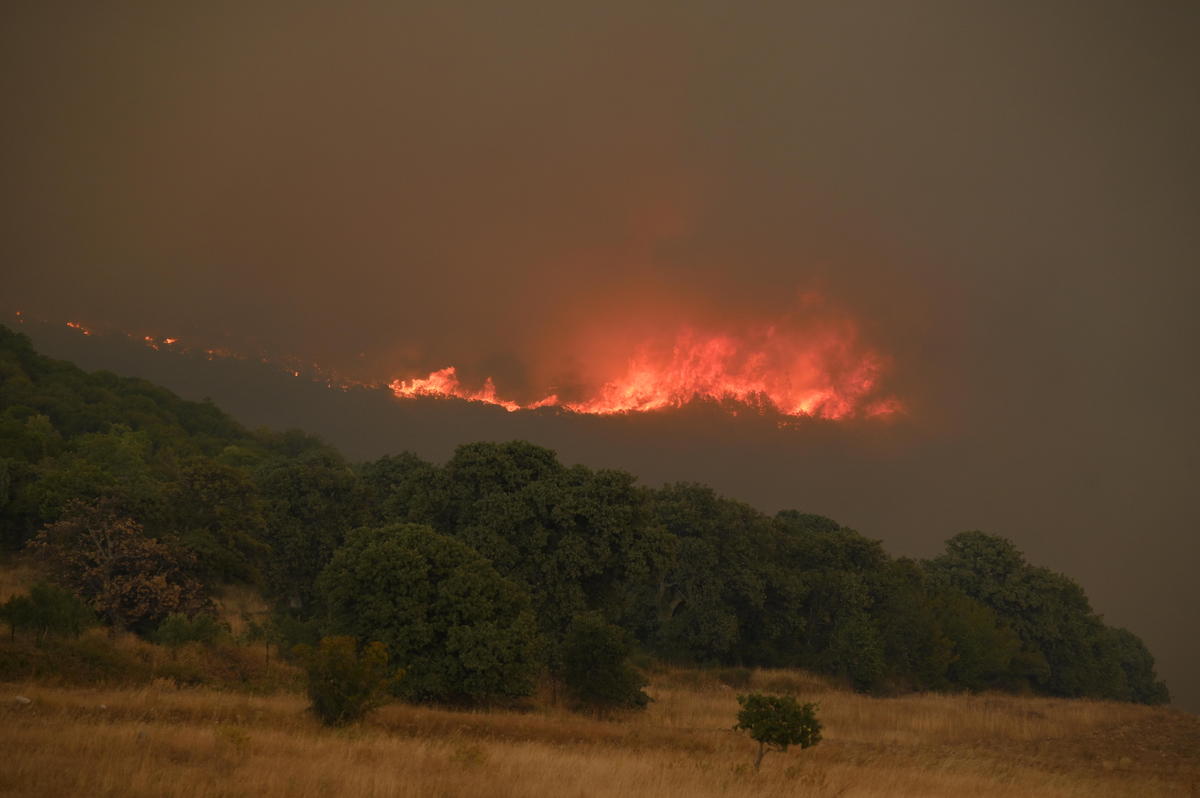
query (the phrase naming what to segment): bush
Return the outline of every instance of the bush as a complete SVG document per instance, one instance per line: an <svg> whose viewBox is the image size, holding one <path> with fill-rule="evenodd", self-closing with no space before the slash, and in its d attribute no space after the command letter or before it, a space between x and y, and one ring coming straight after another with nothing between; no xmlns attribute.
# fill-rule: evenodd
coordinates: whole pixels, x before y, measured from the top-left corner
<svg viewBox="0 0 1200 798"><path fill-rule="evenodd" d="M27 596L14 596L0 606L0 616L10 625L10 634L14 639L18 628L32 629L40 640L50 635L70 635L78 637L84 629L95 622L95 614L71 592L49 584L40 583L34 585Z"/></svg>
<svg viewBox="0 0 1200 798"><path fill-rule="evenodd" d="M758 694L738 696L738 701L742 708L739 712L734 730L745 730L760 744L754 766L757 771L767 750L786 751L790 745L798 745L803 749L817 744L821 738L821 724L815 716L816 704L808 703L801 705L792 696L769 696Z"/></svg>
<svg viewBox="0 0 1200 798"><path fill-rule="evenodd" d="M367 645L360 652L354 638L348 636L324 637L316 647L298 646L297 653L304 663L307 675L307 692L312 702L311 708L324 725L339 726L354 722L370 711L386 702L394 684L401 677L389 670L386 646L377 642Z"/></svg>
<svg viewBox="0 0 1200 798"><path fill-rule="evenodd" d="M205 644L213 644L224 630L224 629L214 616L207 614L198 614L191 617L181 613L171 613L159 626L153 636L153 640L174 650L189 642L199 642Z"/></svg>
<svg viewBox="0 0 1200 798"><path fill-rule="evenodd" d="M647 682L628 662L630 648L626 634L622 629L608 623L597 613L588 613L575 616L563 645L563 677L572 698L593 710L645 708L650 699L641 689Z"/></svg>

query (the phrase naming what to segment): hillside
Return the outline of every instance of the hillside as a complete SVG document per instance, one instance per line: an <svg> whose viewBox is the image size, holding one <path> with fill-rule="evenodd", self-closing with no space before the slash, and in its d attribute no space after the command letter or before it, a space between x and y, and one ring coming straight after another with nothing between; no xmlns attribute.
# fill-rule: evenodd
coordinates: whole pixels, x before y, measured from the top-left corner
<svg viewBox="0 0 1200 798"><path fill-rule="evenodd" d="M1096 796L1185 794L1200 785L1200 718L1152 705L1168 698L1149 652L1133 633L1106 625L1071 578L1028 562L1009 541L977 531L958 534L930 561L893 558L879 544L828 518L792 510L769 515L694 483L645 488L626 472L564 466L550 450L522 442L465 444L443 465L405 453L355 465L303 432L246 431L211 403L187 402L151 384L44 358L23 337L0 328L0 515L5 549L0 567L0 743L12 756L0 775L0 795L510 795L866 795ZM410 681L430 662L449 663L426 680L466 669L474 684L492 685L509 643L536 656L501 663L530 687L502 678L498 692L432 691L390 704L349 729L325 730L308 712L291 646L334 633L384 641ZM653 701L644 712L583 715L563 691L562 658L580 618L591 618L633 646ZM818 703L825 739L813 749L768 755L760 774L752 770L754 743L733 731L739 691L787 694ZM404 648L411 611L437 606L477 640L471 666L434 633L419 647ZM503 644L493 637L496 615L470 626L490 594L519 618ZM70 625L30 610L43 580L57 581L42 609L69 608ZM212 634L187 640L162 630L204 621ZM398 614L390 604L412 588L413 604Z"/></svg>
<svg viewBox="0 0 1200 798"><path fill-rule="evenodd" d="M150 634L170 615L202 613L216 584L235 582L260 587L277 610L274 624L288 645L344 632L364 640L401 640L381 604L372 611L376 626L360 626L361 603L405 588L386 575L342 585L350 605L339 619L328 568L350 541L412 524L474 558L508 585L499 589L532 614L533 625L508 643L554 666L566 632L581 614L596 613L622 629L647 653L681 663L810 668L872 692L999 689L1159 703L1169 698L1149 652L1134 633L1106 625L1071 578L1030 563L1009 541L975 531L948 540L944 554L925 563L893 558L876 542L826 517L793 510L770 515L689 482L646 489L627 471L564 466L552 451L523 442L463 444L443 466L403 453L354 466L321 442L300 432L247 431L211 403L188 402L144 381L82 370L37 354L23 335L0 327L0 485L0 544L13 551L33 543L57 580L103 616L106 624ZM97 561L119 549L100 534L125 540L121 564Z"/></svg>

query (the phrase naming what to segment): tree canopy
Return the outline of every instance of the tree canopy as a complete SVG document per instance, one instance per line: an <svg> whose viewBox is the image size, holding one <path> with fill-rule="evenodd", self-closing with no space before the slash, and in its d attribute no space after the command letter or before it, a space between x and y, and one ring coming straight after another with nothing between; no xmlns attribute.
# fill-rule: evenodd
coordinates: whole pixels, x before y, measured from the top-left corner
<svg viewBox="0 0 1200 798"><path fill-rule="evenodd" d="M1078 584L1063 574L1030 564L1010 540L970 531L949 539L944 553L926 562L892 558L879 543L826 517L789 509L771 516L695 483L645 487L626 471L563 465L551 450L524 441L464 444L441 466L407 452L353 465L325 443L300 431L246 430L210 402L189 402L145 381L81 369L37 354L26 337L0 325L0 548L40 550L56 578L111 624L149 632L170 614L202 612L207 589L228 580L256 585L273 604L279 640L288 644L336 633L387 644L393 663L409 672L403 689L414 697L464 701L516 695L529 689L539 666L561 674L576 618L621 629L631 647L679 663L810 668L867 691L1010 689L1156 703L1168 700L1149 651L1134 633L1105 625Z"/></svg>
<svg viewBox="0 0 1200 798"><path fill-rule="evenodd" d="M467 704L529 694L538 664L536 626L528 597L518 585L501 577L487 560L462 542L437 533L424 525L401 524L354 530L323 571L319 583L328 611L329 630L364 641L378 640L387 647L391 660L403 666L406 674L399 688L408 698Z"/></svg>

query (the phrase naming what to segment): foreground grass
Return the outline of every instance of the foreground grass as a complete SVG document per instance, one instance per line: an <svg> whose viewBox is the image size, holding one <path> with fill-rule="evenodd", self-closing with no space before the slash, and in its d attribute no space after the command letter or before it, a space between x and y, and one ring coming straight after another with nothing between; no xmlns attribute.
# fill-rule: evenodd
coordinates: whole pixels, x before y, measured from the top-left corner
<svg viewBox="0 0 1200 798"><path fill-rule="evenodd" d="M668 670L648 690L656 700L646 712L607 720L574 715L543 701L527 711L467 712L401 705L386 706L361 725L343 730L322 729L305 711L306 701L297 694L258 695L207 688L181 689L163 681L148 686L117 688L52 686L32 683L0 683L0 742L7 763L0 770L0 795L43 796L461 796L838 796L1099 796L1200 795L1200 718L1175 711L1114 703L991 696L914 696L879 700L841 691L803 674L756 671L748 689L793 692L819 702L826 738L815 749L768 755L759 774L750 770L753 742L730 730L737 708L734 691L708 676Z"/></svg>

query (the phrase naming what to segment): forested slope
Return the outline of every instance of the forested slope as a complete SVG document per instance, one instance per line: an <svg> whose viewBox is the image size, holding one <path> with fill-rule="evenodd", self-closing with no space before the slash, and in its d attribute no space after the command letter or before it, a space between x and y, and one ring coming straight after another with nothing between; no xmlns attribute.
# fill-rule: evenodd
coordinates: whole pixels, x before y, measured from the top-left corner
<svg viewBox="0 0 1200 798"><path fill-rule="evenodd" d="M303 432L248 431L210 403L187 402L149 383L102 372L91 374L34 353L27 338L0 326L0 543L11 552L25 547L49 556L51 572L99 610L98 587L71 574L58 551L85 552L98 535L120 540L130 553L91 570L127 580L102 586L108 596L122 584L158 585L159 597L231 581L255 584L275 603L280 639L293 642L340 630L328 594L345 588L344 574L356 566L349 550L332 572L328 566L353 530L357 547L373 536L416 540L413 524L470 548L532 613L527 650L553 669L570 624L583 613L595 613L627 631L642 650L660 658L687 663L803 667L836 676L866 691L1004 689L1158 703L1168 698L1149 653L1135 634L1106 626L1072 579L1028 563L1008 541L975 531L956 535L941 556L927 562L893 558L879 544L827 518L789 510L770 516L697 484L642 487L629 472L563 466L549 450L525 442L464 444L444 466L404 453L357 465ZM203 602L175 603L135 601L119 622L148 634L172 611L203 612ZM360 638L397 639L398 630L380 628ZM494 645L476 629L476 646Z"/></svg>

